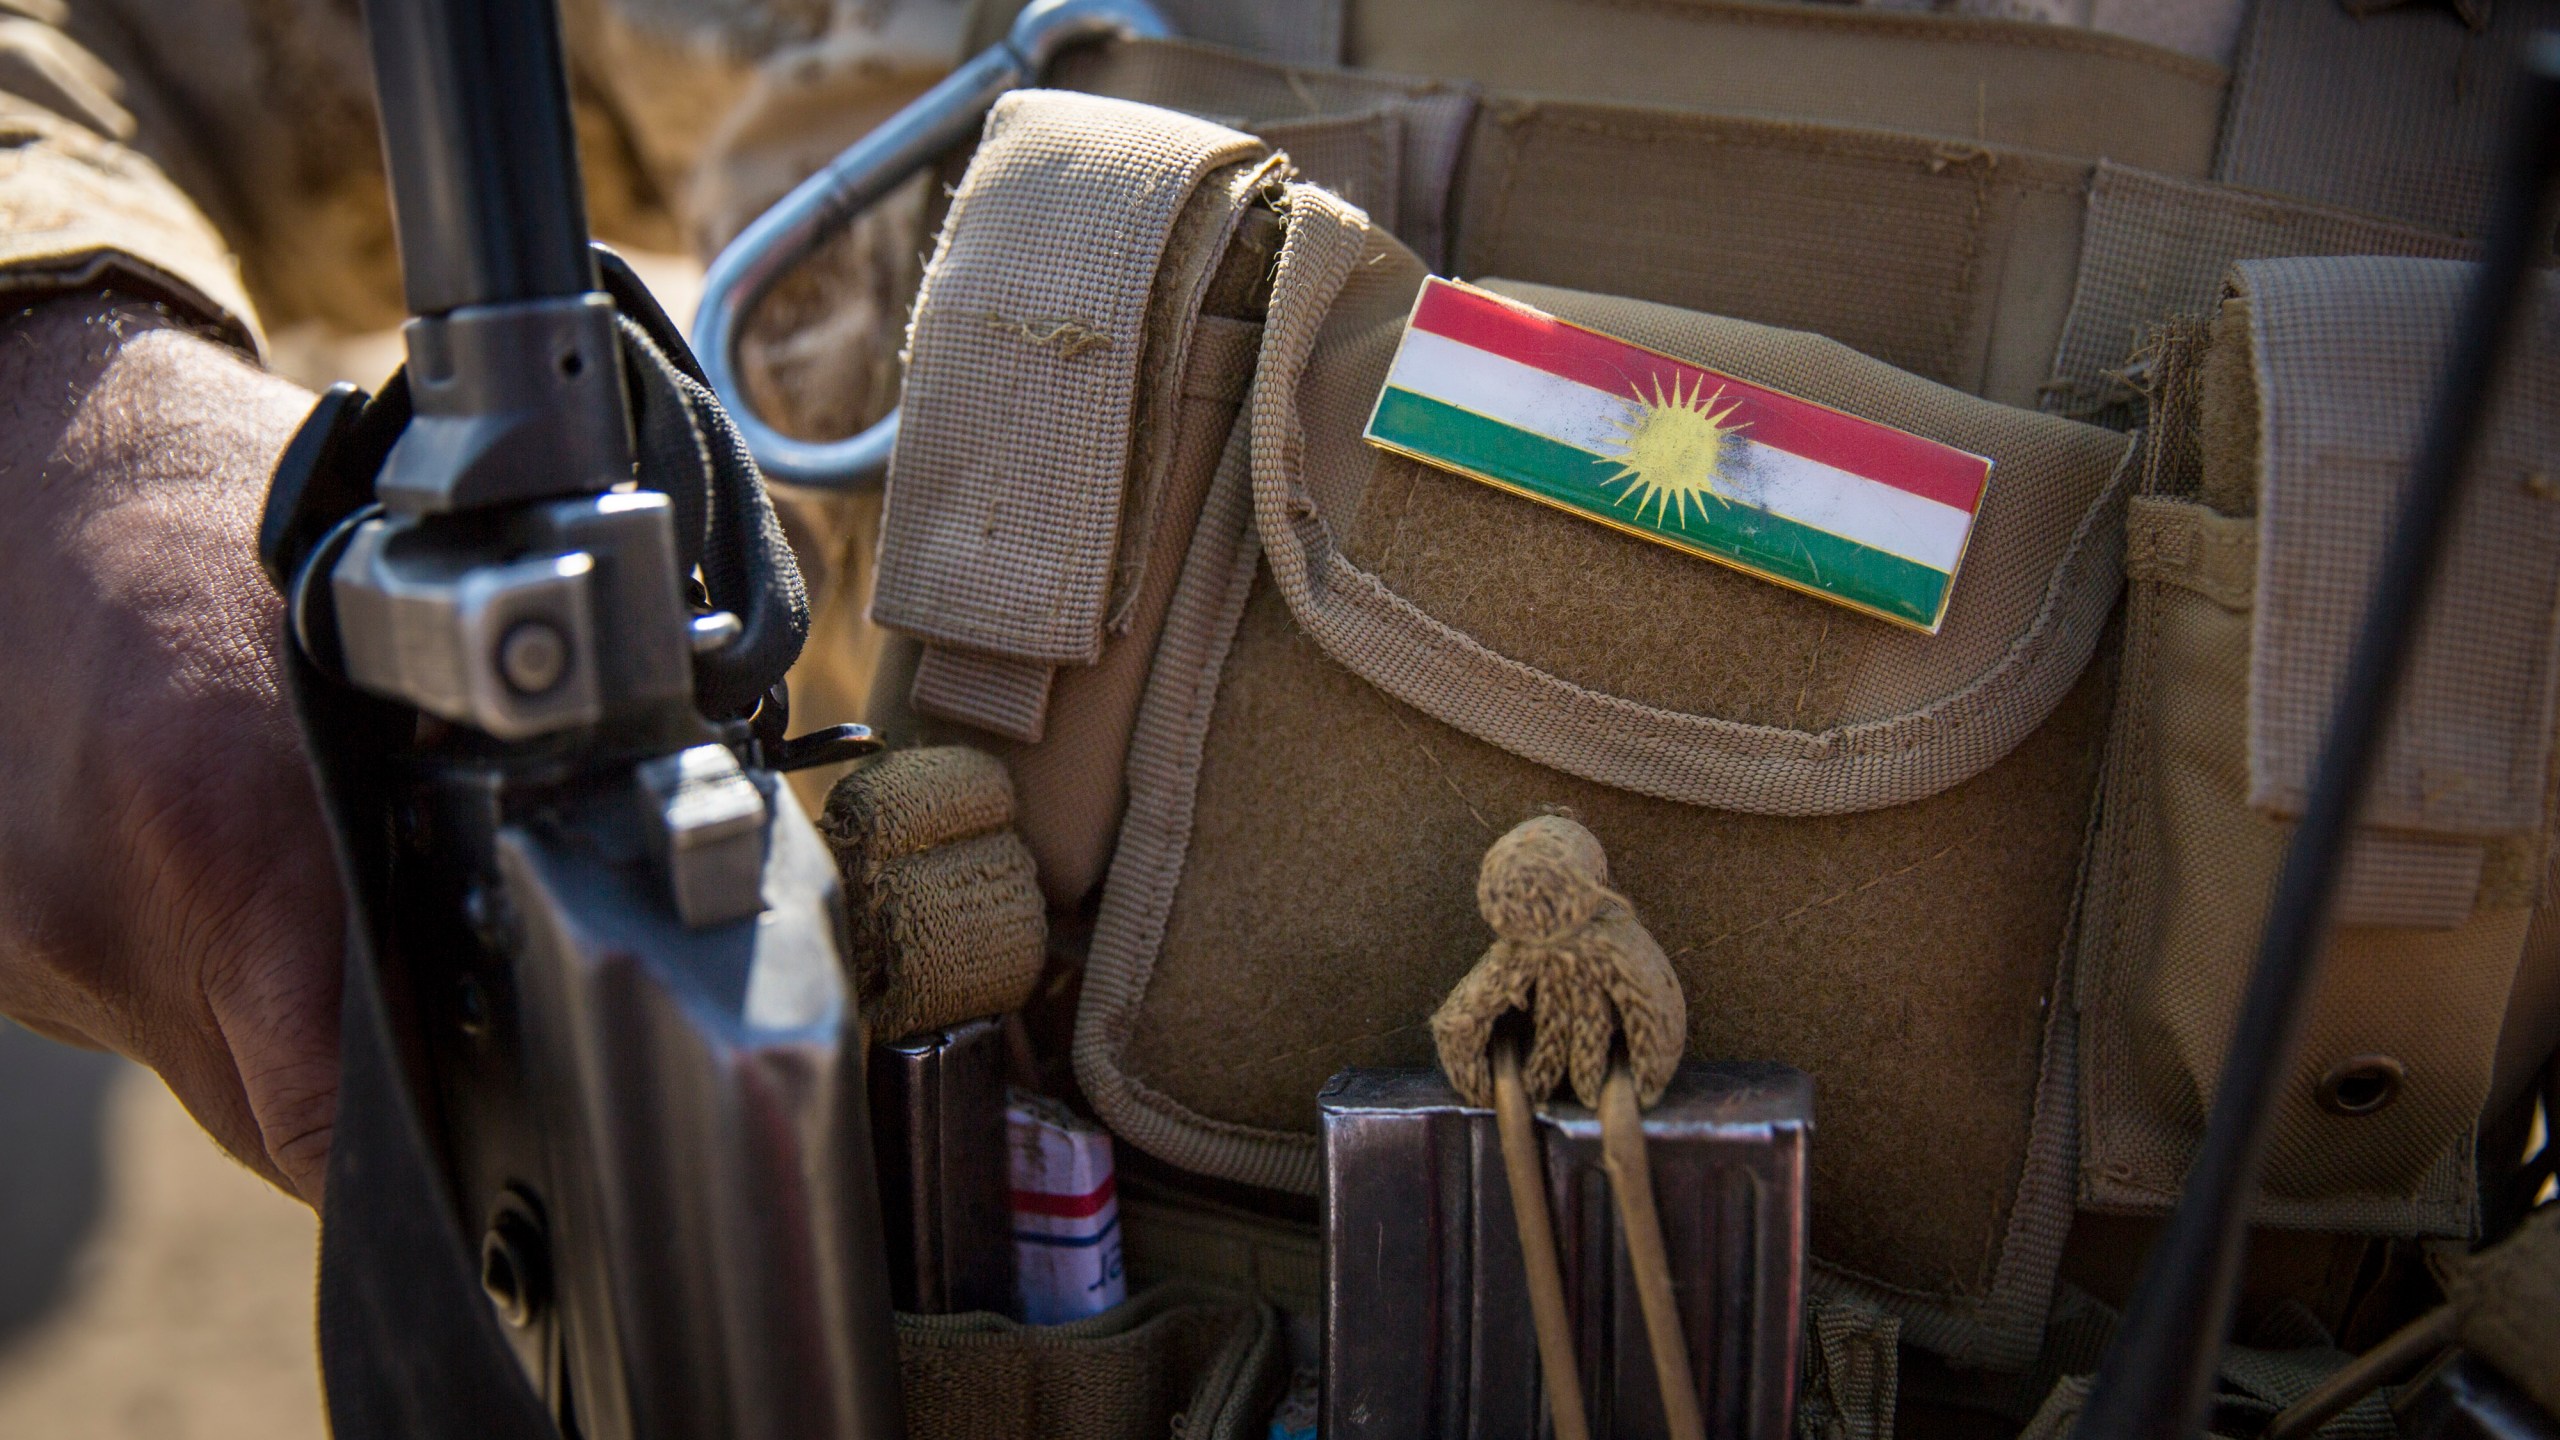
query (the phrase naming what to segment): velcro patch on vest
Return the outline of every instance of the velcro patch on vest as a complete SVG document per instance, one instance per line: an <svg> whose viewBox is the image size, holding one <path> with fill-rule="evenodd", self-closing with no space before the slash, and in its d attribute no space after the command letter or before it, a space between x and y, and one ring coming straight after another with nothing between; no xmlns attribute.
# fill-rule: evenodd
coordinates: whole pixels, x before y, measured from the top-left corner
<svg viewBox="0 0 2560 1440"><path fill-rule="evenodd" d="M1365 435L1375 445L1909 628L1937 633L1989 481L1992 461L1917 435L1678 360L1466 285L1434 277L1418 298Z"/></svg>

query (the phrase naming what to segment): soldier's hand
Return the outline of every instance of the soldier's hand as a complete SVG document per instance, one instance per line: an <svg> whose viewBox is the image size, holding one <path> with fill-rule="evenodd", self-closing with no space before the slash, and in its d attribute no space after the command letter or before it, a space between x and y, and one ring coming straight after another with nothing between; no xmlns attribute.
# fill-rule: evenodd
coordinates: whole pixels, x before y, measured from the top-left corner
<svg viewBox="0 0 2560 1440"><path fill-rule="evenodd" d="M312 397L141 306L100 299L59 300L0 324L0 660L0 1009L48 1036L115 1049L156 1069L199 1121L239 1159L316 1204L335 1106L342 909L333 861L281 688L278 603L255 565L254 536L268 471Z"/></svg>

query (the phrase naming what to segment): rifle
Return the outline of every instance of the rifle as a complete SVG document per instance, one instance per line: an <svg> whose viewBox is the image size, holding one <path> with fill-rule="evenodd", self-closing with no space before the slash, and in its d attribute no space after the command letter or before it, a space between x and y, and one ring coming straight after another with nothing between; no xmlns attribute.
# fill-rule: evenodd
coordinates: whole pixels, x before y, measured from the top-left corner
<svg viewBox="0 0 2560 1440"><path fill-rule="evenodd" d="M323 1218L320 1343L332 1425L340 1435L887 1437L902 1430L856 1015L841 963L843 908L832 858L775 773L877 748L860 726L789 738L781 680L807 630L806 597L755 467L677 332L624 263L589 247L556 10L548 0L391 0L366 6L408 307L407 365L375 396L342 385L322 399L280 462L260 538L262 562L289 602L290 682L349 892L341 1105Z"/></svg>

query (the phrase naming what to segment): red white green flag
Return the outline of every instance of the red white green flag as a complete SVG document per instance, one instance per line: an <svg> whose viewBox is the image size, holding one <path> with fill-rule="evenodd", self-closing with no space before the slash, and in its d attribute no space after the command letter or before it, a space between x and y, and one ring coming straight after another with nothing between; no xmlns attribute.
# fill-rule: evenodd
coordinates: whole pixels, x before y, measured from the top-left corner
<svg viewBox="0 0 2560 1440"><path fill-rule="evenodd" d="M1419 297L1366 433L1370 442L1620 529L1935 634L1986 487L1992 461L1916 435L1674 359L1475 288L1434 277Z"/></svg>

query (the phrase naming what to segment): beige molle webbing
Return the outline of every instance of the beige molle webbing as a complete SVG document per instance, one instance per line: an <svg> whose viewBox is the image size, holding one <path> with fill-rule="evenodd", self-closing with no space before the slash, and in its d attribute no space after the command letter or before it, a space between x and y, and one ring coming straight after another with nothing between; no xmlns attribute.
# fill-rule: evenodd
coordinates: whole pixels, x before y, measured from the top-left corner
<svg viewBox="0 0 2560 1440"><path fill-rule="evenodd" d="M995 758L959 746L895 751L844 776L829 794L820 824L845 874L853 913L850 955L867 1034L882 1041L1017 1008L1028 999L1045 957L1045 913L1029 853L1013 830L1014 798L1008 773Z"/></svg>
<svg viewBox="0 0 2560 1440"><path fill-rule="evenodd" d="M2547 0L2512 0L2481 6L2486 24L2478 31L2439 5L2348 5L2334 0L2252 4L2236 59L2213 178L2234 186L2303 197L2456 235L2476 235L2486 219L2496 166L2527 71L2525 49L2557 13Z"/></svg>
<svg viewBox="0 0 2560 1440"><path fill-rule="evenodd" d="M2077 1005L2084 1046L2081 1198L2106 1208L2159 1211L2174 1200L2204 1122L2254 945L2472 267L2424 258L2312 257L2242 262L2216 318L2168 328L2153 352L2147 475L2129 519L2126 667L2082 911ZM2560 655L2560 509L2545 478L2560 444L2560 370L2546 345L2518 345L2493 401L2438 581L2350 848L2298 1062L2275 1121L2258 1223L2336 1232L2467 1237L2479 1226L2477 1125L2494 1094L2501 1029L2530 1019L2509 1012L2545 867L2554 658ZM2547 276L2535 302L2546 331L2560 300Z"/></svg>
<svg viewBox="0 0 2560 1440"><path fill-rule="evenodd" d="M2129 419L2138 408L2137 375L2122 374L2126 360L2149 329L2168 317L2209 313L2232 263L2250 258L2344 254L2467 258L2475 247L2464 239L2354 211L2141 170L2101 160L2090 182L2072 298L2040 402L2050 411L2085 418Z"/></svg>
<svg viewBox="0 0 2560 1440"><path fill-rule="evenodd" d="M2248 262L2235 268L2233 290L2249 307L2250 370L2256 386L2260 543L2249 722L2251 803L2278 814L2298 815L2393 511L2473 267L2438 261L2341 258ZM2543 826L2560 648L2560 494L2554 494L2560 442L2560 358L2549 345L2520 344L2506 368L2501 397L2475 463L2452 547L2360 819L2368 826L2471 838L2538 833ZM2560 286L2545 278L2533 302L2544 326L2560 313Z"/></svg>
<svg viewBox="0 0 2560 1440"><path fill-rule="evenodd" d="M1868 1298L1903 1319L1905 1339L1982 1364L2032 1360L2070 1210L2072 1058L2052 1002L2111 665L2094 663L2116 590L2126 437L1954 392L1820 338L1615 298L1489 280L1497 292L1682 358L1995 458L1997 469L1945 630L1920 638L1421 465L1381 456L1359 438L1423 272L1411 254L1333 196L1293 185L1248 425L1220 461L1128 747L1129 802L1089 954L1074 1046L1078 1080L1117 1135L1186 1170L1310 1194L1318 1187L1312 1095L1339 1068L1430 1059L1425 1017L1483 950L1483 922L1467 895L1487 844L1520 819L1563 804L1609 835L1619 872L1686 988L1721 1000L1689 1015L1688 1050L1783 1059L1815 1073L1845 1117L1813 1155L1813 1284ZM1827 997L1890 988L1908 1004L1846 1011ZM1891 1194L1869 1183L1881 1167L1907 1179Z"/></svg>
<svg viewBox="0 0 2560 1440"><path fill-rule="evenodd" d="M915 1440L1117 1440L1178 1435L1186 1440L1263 1440L1287 1376L1287 1349L1278 1312L1246 1295L1197 1284L1168 1281L1100 1315L1067 1324L1035 1326L990 1313L897 1316L899 1357L909 1434Z"/></svg>
<svg viewBox="0 0 2560 1440"><path fill-rule="evenodd" d="M991 110L978 154L955 198L915 311L872 618L923 641L912 697L916 708L1025 742L1042 739L1058 667L1095 665L1143 573L1150 505L1166 456L1140 415L1158 385L1179 382L1191 328L1150 325L1161 270L1172 267L1190 287L1162 301L1187 320L1195 312L1242 207L1231 200L1263 186L1263 143L1226 128L1096 97L1037 91L1009 94ZM1212 188L1201 207L1219 223L1214 235L1180 234L1198 192ZM1083 236L1073 263L1060 263L1057 245L1064 236ZM1169 254L1179 237L1192 255Z"/></svg>

